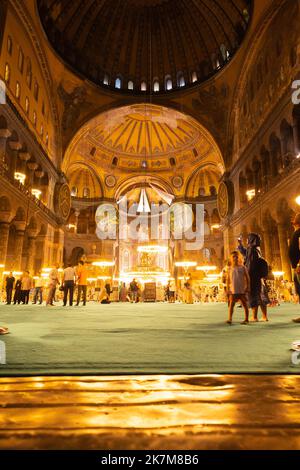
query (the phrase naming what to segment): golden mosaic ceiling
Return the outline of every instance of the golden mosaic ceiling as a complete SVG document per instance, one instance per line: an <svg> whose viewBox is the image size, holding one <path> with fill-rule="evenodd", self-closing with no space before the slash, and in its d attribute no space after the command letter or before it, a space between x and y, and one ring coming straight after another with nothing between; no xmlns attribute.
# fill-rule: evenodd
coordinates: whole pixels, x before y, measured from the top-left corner
<svg viewBox="0 0 300 470"><path fill-rule="evenodd" d="M100 166L104 169L139 171L143 170L158 171L177 170L191 167L206 162L214 162L222 170L222 157L211 135L192 118L181 113L167 108L146 104L129 106L110 111L100 115L88 122L76 135L70 145L66 155L64 164L67 168L73 161L87 161L93 165Z"/></svg>
<svg viewBox="0 0 300 470"><path fill-rule="evenodd" d="M49 40L62 59L76 71L98 84L128 90L132 93L140 93L143 81L148 89L153 89L153 82L158 81L160 93L207 80L229 62L242 42L247 30L252 10L252 0L60 0L36 0L42 23ZM172 87L166 86L167 79L171 79Z"/></svg>

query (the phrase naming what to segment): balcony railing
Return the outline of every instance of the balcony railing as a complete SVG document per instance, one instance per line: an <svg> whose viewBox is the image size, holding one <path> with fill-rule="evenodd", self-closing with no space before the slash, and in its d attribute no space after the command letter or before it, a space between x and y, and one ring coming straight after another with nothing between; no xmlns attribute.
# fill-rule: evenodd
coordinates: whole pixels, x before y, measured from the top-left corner
<svg viewBox="0 0 300 470"><path fill-rule="evenodd" d="M43 202L38 199L31 193L31 189L26 186L22 184L11 175L8 170L5 164L3 162L0 165L0 175L7 180L21 193L26 196L27 200L31 201L49 217L59 224L59 220L56 216Z"/></svg>

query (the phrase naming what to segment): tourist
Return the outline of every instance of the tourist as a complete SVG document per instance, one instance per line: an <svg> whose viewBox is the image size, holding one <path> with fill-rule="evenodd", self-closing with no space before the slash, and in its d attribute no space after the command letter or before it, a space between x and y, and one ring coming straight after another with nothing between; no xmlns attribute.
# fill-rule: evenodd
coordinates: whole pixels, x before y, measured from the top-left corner
<svg viewBox="0 0 300 470"><path fill-rule="evenodd" d="M30 290L32 289L33 283L32 279L30 276L30 275L29 271L25 271L22 277L21 278L21 284L22 282L21 289L21 299L23 304L28 304L29 302L29 298Z"/></svg>
<svg viewBox="0 0 300 470"><path fill-rule="evenodd" d="M8 276L6 278L6 304L9 305L11 304L13 288L14 288L15 279L12 272L10 272Z"/></svg>
<svg viewBox="0 0 300 470"><path fill-rule="evenodd" d="M300 304L300 213L297 213L292 222L295 230L290 243L289 252L289 256L292 267L294 271L294 279L295 291L297 295ZM296 323L300 323L300 317L292 320Z"/></svg>
<svg viewBox="0 0 300 470"><path fill-rule="evenodd" d="M184 286L184 299L185 303L189 304L193 304L194 303L193 298L193 283L191 274L189 273L185 283Z"/></svg>
<svg viewBox="0 0 300 470"><path fill-rule="evenodd" d="M76 272L77 278L78 291L77 296L77 301L76 306L79 306L81 299L81 295L83 299L83 306L86 306L87 288L87 279L88 273L86 265L85 267L85 262L81 260L80 262L79 260L79 265Z"/></svg>
<svg viewBox="0 0 300 470"><path fill-rule="evenodd" d="M121 302L127 302L128 300L128 291L126 287L126 284L124 283L122 283L120 290L120 297L119 297Z"/></svg>
<svg viewBox="0 0 300 470"><path fill-rule="evenodd" d="M135 278L134 278L130 284L130 296L132 304L133 302L137 303L138 301L138 293L139 287L137 282Z"/></svg>
<svg viewBox="0 0 300 470"><path fill-rule="evenodd" d="M167 292L168 302L171 303L175 303L175 297L176 287L175 282L174 280L170 280L168 283L167 288Z"/></svg>
<svg viewBox="0 0 300 470"><path fill-rule="evenodd" d="M238 249L245 259L245 265L248 270L250 278L249 304L253 314L252 321L258 322L258 308L261 307L263 316L262 320L266 322L268 321L267 306L270 302L265 284L262 280L268 276L268 265L262 257L260 247L261 243L261 239L259 235L255 233L249 233L247 243L247 249L243 246L241 238L239 238L239 244Z"/></svg>
<svg viewBox="0 0 300 470"><path fill-rule="evenodd" d="M15 286L14 299L14 305L18 304L16 303L20 304L21 300L21 292L22 282L21 278L17 280Z"/></svg>
<svg viewBox="0 0 300 470"><path fill-rule="evenodd" d="M231 262L227 274L227 279L226 292L228 293L229 305L229 318L227 322L228 324L232 324L233 313L236 302L240 301L244 308L245 314L245 319L242 324L249 324L249 312L247 295L249 291L250 287L250 279L249 274L247 268L243 265L243 261L238 251L231 252Z"/></svg>
<svg viewBox="0 0 300 470"><path fill-rule="evenodd" d="M64 293L63 306L67 306L68 296L69 294L69 305L72 306L73 304L73 299L75 283L76 275L75 270L72 266L70 262L64 270L63 275L63 285Z"/></svg>
<svg viewBox="0 0 300 470"><path fill-rule="evenodd" d="M46 303L46 306L50 306L52 307L54 306L53 302L54 302L57 285L60 285L58 270L59 269L59 265L57 265L51 270L49 274L48 295Z"/></svg>
<svg viewBox="0 0 300 470"><path fill-rule="evenodd" d="M109 280L108 279L105 285L105 289L107 294L107 299L110 300L110 296L112 292L111 287Z"/></svg>
<svg viewBox="0 0 300 470"><path fill-rule="evenodd" d="M34 295L33 304L37 304L39 298L39 304L41 305L43 302L43 294L44 280L41 274L41 272L38 272L38 276L36 280L35 281L35 290Z"/></svg>

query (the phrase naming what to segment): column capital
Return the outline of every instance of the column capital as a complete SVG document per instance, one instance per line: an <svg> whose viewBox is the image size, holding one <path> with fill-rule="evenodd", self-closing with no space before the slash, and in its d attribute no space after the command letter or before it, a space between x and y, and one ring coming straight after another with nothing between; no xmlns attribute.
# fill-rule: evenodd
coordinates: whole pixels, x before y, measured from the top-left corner
<svg viewBox="0 0 300 470"><path fill-rule="evenodd" d="M0 138L2 138L6 139L10 137L12 133L11 132L9 129L0 129Z"/></svg>
<svg viewBox="0 0 300 470"><path fill-rule="evenodd" d="M30 170L33 171L37 170L38 166L39 165L35 162L28 162L27 165Z"/></svg>
<svg viewBox="0 0 300 470"><path fill-rule="evenodd" d="M38 171L35 171L35 176L40 179L43 178L44 174L45 174L44 171L40 170L36 170Z"/></svg>
<svg viewBox="0 0 300 470"><path fill-rule="evenodd" d="M5 225L9 225L11 216L11 211L0 211L0 226Z"/></svg>
<svg viewBox="0 0 300 470"><path fill-rule="evenodd" d="M35 239L37 237L38 231L36 228L27 228L26 233L27 231L28 238Z"/></svg>
<svg viewBox="0 0 300 470"><path fill-rule="evenodd" d="M26 222L24 221L14 221L14 224L17 232L23 232L24 235L26 224Z"/></svg>
<svg viewBox="0 0 300 470"><path fill-rule="evenodd" d="M9 145L12 150L19 151L22 147L21 143L19 142L14 141L11 141L10 140Z"/></svg>
<svg viewBox="0 0 300 470"><path fill-rule="evenodd" d="M30 160L31 156L28 152L19 152L19 157L21 160L26 162Z"/></svg>

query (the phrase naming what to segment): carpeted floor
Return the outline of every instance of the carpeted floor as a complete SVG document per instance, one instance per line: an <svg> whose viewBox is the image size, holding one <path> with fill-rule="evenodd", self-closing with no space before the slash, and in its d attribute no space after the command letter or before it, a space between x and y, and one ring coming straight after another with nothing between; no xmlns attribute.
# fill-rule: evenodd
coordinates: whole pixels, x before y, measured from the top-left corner
<svg viewBox="0 0 300 470"><path fill-rule="evenodd" d="M43 306L0 306L0 325L8 326L11 334L0 338L6 345L6 365L0 365L0 375L53 374L129 374L218 373L243 373L260 372L283 373L300 373L300 366L292 365L290 348L292 341L300 339L300 326L291 322L292 317L300 316L300 306L287 304L270 309L270 322L253 324L246 326L238 324L243 318L242 309L236 309L233 326L226 325L227 309L225 304L184 305L154 304L118 304L102 305L90 303L87 307L64 307L47 308Z"/></svg>

